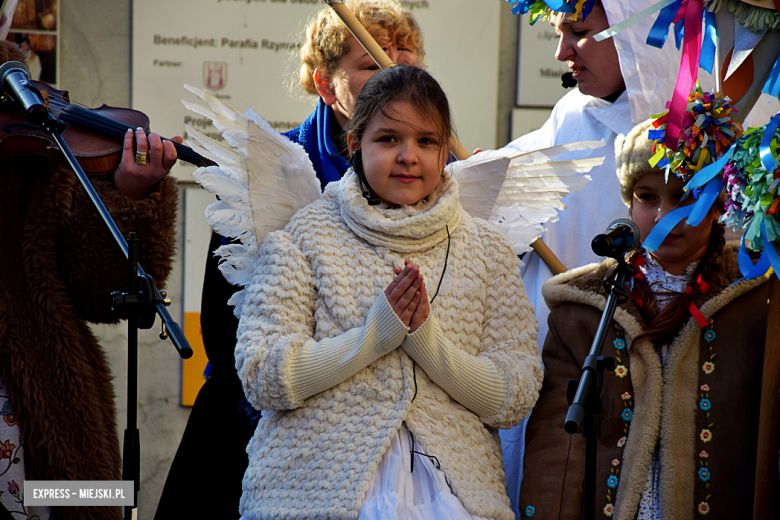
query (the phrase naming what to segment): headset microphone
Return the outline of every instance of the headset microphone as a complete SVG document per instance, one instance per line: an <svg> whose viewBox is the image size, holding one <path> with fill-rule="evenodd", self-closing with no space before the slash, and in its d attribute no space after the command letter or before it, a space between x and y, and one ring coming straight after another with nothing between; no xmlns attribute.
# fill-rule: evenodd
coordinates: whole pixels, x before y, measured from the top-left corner
<svg viewBox="0 0 780 520"><path fill-rule="evenodd" d="M562 84L563 88L572 88L577 86L577 82L573 77L573 73L567 72L561 75Z"/></svg>
<svg viewBox="0 0 780 520"><path fill-rule="evenodd" d="M370 186L368 186L368 182L366 179L366 184L368 189L364 187L363 182L364 173L363 168L362 155L360 150L354 151L350 162L354 170L358 177L358 181L360 189L362 195L367 201L370 206L378 205L382 202L380 198L372 196L370 192Z"/></svg>

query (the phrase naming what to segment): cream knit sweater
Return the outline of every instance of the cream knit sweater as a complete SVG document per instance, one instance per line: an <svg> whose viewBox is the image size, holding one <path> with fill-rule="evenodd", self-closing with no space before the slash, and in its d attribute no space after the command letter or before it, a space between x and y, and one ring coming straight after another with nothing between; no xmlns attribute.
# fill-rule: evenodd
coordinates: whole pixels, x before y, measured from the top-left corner
<svg viewBox="0 0 780 520"><path fill-rule="evenodd" d="M425 202L403 207L368 206L358 190L355 175L349 171L341 182L329 185L321 199L298 212L284 230L267 235L252 284L248 288L238 332L236 364L250 402L265 412L248 447L249 460L240 510L245 519L288 518L355 519L391 437L405 420L421 451L437 457L455 494L471 514L502 520L512 520L496 427L508 428L520 422L536 401L543 374L536 344L537 324L520 279L517 258L510 244L484 221L473 219L459 206L457 183L445 172L438 187ZM419 265L431 298L442 274L448 241L446 225L452 239L446 273L428 319L414 334L396 317L383 292L406 257ZM413 360L417 363L415 397Z"/></svg>

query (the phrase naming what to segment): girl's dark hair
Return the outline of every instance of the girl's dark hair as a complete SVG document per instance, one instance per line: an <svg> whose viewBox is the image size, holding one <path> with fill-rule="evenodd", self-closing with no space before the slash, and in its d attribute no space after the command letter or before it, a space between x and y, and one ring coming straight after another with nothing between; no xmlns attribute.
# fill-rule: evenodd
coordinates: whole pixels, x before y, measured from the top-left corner
<svg viewBox="0 0 780 520"><path fill-rule="evenodd" d="M693 290L689 293L681 293L668 304L663 310L659 312L655 295L652 289L643 277L635 277L632 292L633 298L639 303L644 319L643 327L644 332L637 336L633 341L649 340L659 346L671 343L678 332L691 316L689 308L699 293ZM708 249L700 260L691 282L695 284L700 274L702 281L711 286L716 282L718 274L714 261L722 254L725 243L725 225L717 223L717 218L713 220ZM638 273L637 261L644 253L644 249L640 248L630 254L627 261L631 270L632 277Z"/></svg>
<svg viewBox="0 0 780 520"><path fill-rule="evenodd" d="M437 137L443 152L447 150L449 139L454 133L449 104L445 94L438 82L427 72L419 67L399 65L381 70L372 76L365 84L355 103L351 118L344 130L361 140L368 125L381 113L386 117L398 120L386 110L395 102L407 102L423 117L435 122L439 132ZM407 120L402 122L410 124Z"/></svg>

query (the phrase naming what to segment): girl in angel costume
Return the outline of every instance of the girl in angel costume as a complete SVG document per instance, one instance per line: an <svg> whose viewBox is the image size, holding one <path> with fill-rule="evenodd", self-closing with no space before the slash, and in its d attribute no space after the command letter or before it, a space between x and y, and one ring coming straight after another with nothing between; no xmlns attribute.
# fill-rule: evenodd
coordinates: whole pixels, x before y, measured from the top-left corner
<svg viewBox="0 0 780 520"><path fill-rule="evenodd" d="M347 140L354 166L341 181L329 184L323 193L305 150L277 133L251 110L242 116L205 92L187 87L211 106L211 110L185 101L187 108L214 121L231 148L224 147L187 128L194 148L221 164L195 172L196 181L220 198L206 212L214 231L239 241L220 247L221 271L232 283L246 287L231 299L241 317L235 363L249 401L264 412L248 448L249 464L244 480L241 512L244 518L512 518L495 427L510 427L520 421L535 401L541 378L534 316L520 279L517 255L541 234L541 223L555 215L563 195L579 189L590 178L577 176L602 160L551 161L569 151L600 147L603 143L576 143L526 154L506 150L488 151L444 167L451 130L449 106L441 87L425 71L406 65L377 72L357 98Z"/></svg>
<svg viewBox="0 0 780 520"><path fill-rule="evenodd" d="M206 371L208 379L198 394L162 493L155 518L165 520L174 516L222 516L227 508L237 515L242 480L247 464L244 448L251 437L260 412L252 408L246 400L235 367L234 352L238 322L227 302L238 289L220 274L216 250L230 241L216 231L211 237L204 276L201 313L201 328L205 350L209 363ZM302 124L282 135L303 147L323 189L328 182L338 181L350 167L346 157L346 137L343 127L349 118L354 101L365 81L379 69L331 8L326 6L308 23L300 53L299 86L306 94L317 96L316 108ZM346 0L345 5L380 44L395 63L421 65L425 54L421 30L412 14L394 0ZM215 436L220 436L225 443L222 449L222 458L211 465L222 477L223 494L196 502L188 501L191 491L186 484L191 473L200 470L202 445ZM226 430L230 432L229 437L223 437Z"/></svg>
<svg viewBox="0 0 780 520"><path fill-rule="evenodd" d="M329 184L321 198L295 214L283 231L269 233L261 247L254 276L245 293L235 360L249 401L265 412L248 447L249 461L241 504L242 518L512 518L495 428L517 424L534 404L542 377L535 339L537 325L520 278L516 255L511 244L486 222L471 217L460 205L458 184L445 169L451 127L449 107L441 87L423 69L401 66L381 71L368 81L357 99L347 135L354 166L339 183Z"/></svg>
<svg viewBox="0 0 780 520"><path fill-rule="evenodd" d="M605 373L597 465L596 500L598 516L629 519L751 518L768 298L766 278L741 280L736 244L724 244L724 225L717 223L726 198L723 192L697 227L681 222L674 226L654 253L637 248L626 258L633 275L628 289L632 298L618 307L604 343L603 355L616 358L616 371ZM546 373L540 397L528 422L520 504L523 518L582 518L585 438L566 433L562 427L568 408L565 391L570 379L578 379L584 358L588 354L606 299L601 281L616 267L614 259L569 271L550 280L542 290L550 309L550 329L542 351ZM683 187L690 175L673 176L666 183L663 170L647 163L654 154L647 132L656 130L649 120L616 140L616 164L621 197L644 240L666 213L694 203L694 197L683 198Z"/></svg>

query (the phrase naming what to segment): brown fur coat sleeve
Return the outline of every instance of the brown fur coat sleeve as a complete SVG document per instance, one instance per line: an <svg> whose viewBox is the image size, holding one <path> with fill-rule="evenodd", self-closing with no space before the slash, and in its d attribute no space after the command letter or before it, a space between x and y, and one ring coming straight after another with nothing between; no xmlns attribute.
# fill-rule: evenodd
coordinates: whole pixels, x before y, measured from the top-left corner
<svg viewBox="0 0 780 520"><path fill-rule="evenodd" d="M83 188L77 183L73 192L72 203L66 228L58 247L64 279L79 316L90 322L116 322L122 316L112 311L109 305L111 291L127 291L128 269L125 257ZM174 230L177 202L177 188L173 178L167 176L150 195L134 202L116 189L107 177L92 179L92 182L125 238L134 230L140 241L139 262L145 271L153 276L160 290L171 270L174 251Z"/></svg>

